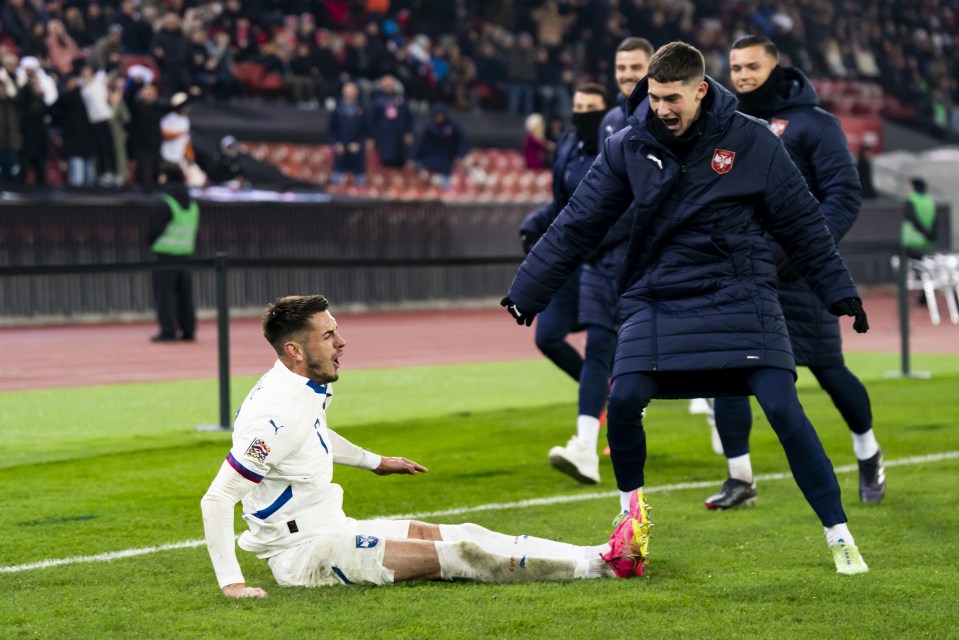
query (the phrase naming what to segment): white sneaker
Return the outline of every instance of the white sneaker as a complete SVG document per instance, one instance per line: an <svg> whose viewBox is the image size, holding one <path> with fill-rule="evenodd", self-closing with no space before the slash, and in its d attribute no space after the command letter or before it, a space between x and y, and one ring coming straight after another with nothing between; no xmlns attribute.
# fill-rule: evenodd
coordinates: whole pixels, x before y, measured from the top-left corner
<svg viewBox="0 0 959 640"><path fill-rule="evenodd" d="M549 462L557 470L568 475L577 481L586 484L596 484L600 482L599 465L599 457L595 450L591 450L587 447L574 435L565 446L555 446L549 452Z"/></svg>

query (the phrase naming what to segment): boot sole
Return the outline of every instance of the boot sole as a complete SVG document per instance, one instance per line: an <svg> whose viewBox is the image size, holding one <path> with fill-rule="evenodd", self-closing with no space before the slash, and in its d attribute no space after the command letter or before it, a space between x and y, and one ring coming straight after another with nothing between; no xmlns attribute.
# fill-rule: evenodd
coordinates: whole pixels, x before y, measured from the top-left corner
<svg viewBox="0 0 959 640"><path fill-rule="evenodd" d="M578 482L585 484L598 484L599 480L582 474L576 466L570 461L564 458L555 456L550 456L549 461L552 467L561 472L569 476Z"/></svg>

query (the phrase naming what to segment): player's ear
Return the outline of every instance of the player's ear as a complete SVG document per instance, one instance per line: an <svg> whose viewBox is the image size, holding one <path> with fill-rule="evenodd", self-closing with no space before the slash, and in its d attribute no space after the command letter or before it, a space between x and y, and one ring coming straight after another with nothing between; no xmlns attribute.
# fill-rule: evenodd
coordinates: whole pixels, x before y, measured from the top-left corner
<svg viewBox="0 0 959 640"><path fill-rule="evenodd" d="M284 352L287 356L295 361L298 361L302 359L302 350L299 344L293 341L289 341L284 344Z"/></svg>

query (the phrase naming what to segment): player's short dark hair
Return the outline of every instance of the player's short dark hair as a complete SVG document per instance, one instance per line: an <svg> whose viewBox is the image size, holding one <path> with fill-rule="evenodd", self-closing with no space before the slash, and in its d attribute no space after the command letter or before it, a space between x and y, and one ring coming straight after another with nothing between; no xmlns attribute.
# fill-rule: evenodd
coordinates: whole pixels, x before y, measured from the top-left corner
<svg viewBox="0 0 959 640"><path fill-rule="evenodd" d="M624 39L616 48L616 52L622 52L638 50L644 51L648 56L652 56L655 50L650 41L641 37L633 37L632 36Z"/></svg>
<svg viewBox="0 0 959 640"><path fill-rule="evenodd" d="M578 92L587 94L600 96L603 100L604 104L604 108L608 109L610 107L611 99L609 91L602 84L588 82L577 85L574 92Z"/></svg>
<svg viewBox="0 0 959 640"><path fill-rule="evenodd" d="M731 46L732 50L742 49L757 46L762 46L766 54L778 61L779 59L779 51L777 46L767 37L760 35L746 35L737 39Z"/></svg>
<svg viewBox="0 0 959 640"><path fill-rule="evenodd" d="M915 192L922 194L926 193L927 189L927 183L921 178L915 177L910 179L911 186Z"/></svg>
<svg viewBox="0 0 959 640"><path fill-rule="evenodd" d="M304 332L310 328L310 317L328 310L330 302L322 295L290 295L280 297L273 301L266 309L262 318L262 325L264 337L273 347L278 354L282 354L284 344L289 341L301 339Z"/></svg>
<svg viewBox="0 0 959 640"><path fill-rule="evenodd" d="M704 81L705 75L705 61L701 52L696 48L684 42L676 41L663 46L651 58L647 75L651 79L661 83L681 82L685 84Z"/></svg>

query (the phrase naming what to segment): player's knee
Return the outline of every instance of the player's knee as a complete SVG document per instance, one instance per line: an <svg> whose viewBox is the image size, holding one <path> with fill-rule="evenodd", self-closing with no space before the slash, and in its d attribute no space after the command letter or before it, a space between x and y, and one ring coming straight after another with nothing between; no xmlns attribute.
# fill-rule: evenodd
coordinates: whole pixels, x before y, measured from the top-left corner
<svg viewBox="0 0 959 640"><path fill-rule="evenodd" d="M451 542L456 542L466 540L474 540L482 538L485 535L491 532L487 529L477 524L468 522L454 525L443 525L441 529L443 535L442 539Z"/></svg>
<svg viewBox="0 0 959 640"><path fill-rule="evenodd" d="M641 421L644 409L648 403L648 399L640 397L622 386L618 386L614 383L611 389L608 402L608 423L611 427L614 423L619 427L628 426L642 427Z"/></svg>

